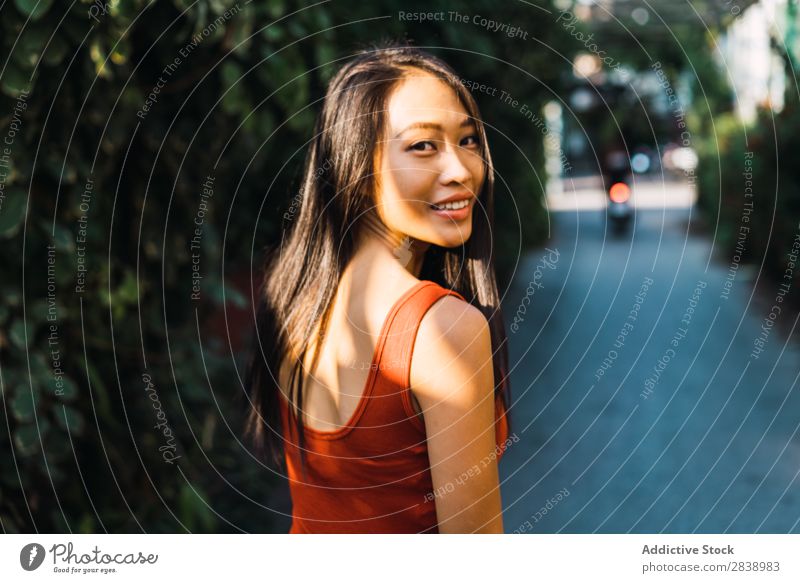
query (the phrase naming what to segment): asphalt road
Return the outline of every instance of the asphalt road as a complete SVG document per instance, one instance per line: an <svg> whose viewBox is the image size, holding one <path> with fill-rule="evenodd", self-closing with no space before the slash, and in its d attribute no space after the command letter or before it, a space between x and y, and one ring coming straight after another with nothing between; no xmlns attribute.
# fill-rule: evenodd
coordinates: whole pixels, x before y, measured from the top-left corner
<svg viewBox="0 0 800 583"><path fill-rule="evenodd" d="M612 239L599 210L551 213L553 234L546 247L523 257L503 304L507 327L517 319L509 334L512 375L512 431L519 439L505 453L500 465L506 532L555 533L800 533L800 353L794 332L798 316L785 307L772 325L764 324L777 300L777 285L758 278L758 271L741 265L731 283L728 268L733 259L712 248L710 233L698 230L690 209L639 210L635 227L627 237ZM753 353L758 339L763 340L763 352Z"/></svg>

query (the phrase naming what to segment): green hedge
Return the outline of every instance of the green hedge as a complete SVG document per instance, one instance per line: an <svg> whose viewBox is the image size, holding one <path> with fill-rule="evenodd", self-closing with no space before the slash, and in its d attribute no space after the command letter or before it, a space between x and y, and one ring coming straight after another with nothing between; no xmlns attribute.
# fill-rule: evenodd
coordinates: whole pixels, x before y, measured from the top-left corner
<svg viewBox="0 0 800 583"><path fill-rule="evenodd" d="M747 235L740 260L764 271L759 276L782 284L795 237L800 233L800 166L792 162L792 153L800 149L800 111L796 97L787 91L787 103L780 113L764 109L759 110L757 120L746 128L733 113L715 117L716 132L709 135L702 146L698 171L699 205L713 229L715 218L719 216L715 242L724 261L731 261L736 254L740 236ZM800 268L795 267L792 275L793 289L800 285ZM746 188L752 188L752 197L746 196ZM740 231L740 227L749 227L750 231ZM791 295L798 304L797 293Z"/></svg>

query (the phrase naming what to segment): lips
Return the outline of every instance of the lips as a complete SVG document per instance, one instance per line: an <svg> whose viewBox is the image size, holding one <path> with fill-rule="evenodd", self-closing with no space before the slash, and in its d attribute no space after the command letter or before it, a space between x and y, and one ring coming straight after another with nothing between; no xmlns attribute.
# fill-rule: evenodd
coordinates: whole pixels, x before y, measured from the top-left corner
<svg viewBox="0 0 800 583"><path fill-rule="evenodd" d="M450 221L458 221L467 219L470 216L471 208L474 198L461 198L460 200L448 201L435 204L431 203L430 206L433 214Z"/></svg>
<svg viewBox="0 0 800 583"><path fill-rule="evenodd" d="M462 191L443 198L429 205L436 210L458 210L462 208L465 208L470 205L475 197L468 191Z"/></svg>
<svg viewBox="0 0 800 583"><path fill-rule="evenodd" d="M468 207L470 204L470 200L466 198L460 200L445 202L441 202L437 204L432 203L431 206L433 209L438 211L443 210L459 210Z"/></svg>

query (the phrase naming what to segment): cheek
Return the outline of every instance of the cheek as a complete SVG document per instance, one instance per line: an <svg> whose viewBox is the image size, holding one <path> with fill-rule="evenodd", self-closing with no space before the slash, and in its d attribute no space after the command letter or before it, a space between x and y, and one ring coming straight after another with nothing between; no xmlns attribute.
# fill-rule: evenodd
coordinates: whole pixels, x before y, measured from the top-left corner
<svg viewBox="0 0 800 583"><path fill-rule="evenodd" d="M382 210L388 222L398 226L397 222L420 217L428 208L427 203L431 201L435 193L436 181L436 175L431 169L409 157L402 157L389 153L386 159L386 163L381 167L381 202Z"/></svg>
<svg viewBox="0 0 800 583"><path fill-rule="evenodd" d="M478 155L473 155L467 163L467 166L472 174L474 187L476 196L480 192L482 185L485 171L485 167L482 158Z"/></svg>
<svg viewBox="0 0 800 583"><path fill-rule="evenodd" d="M429 202L434 194L434 189L436 181L436 174L429 169L418 167L409 167L395 169L393 173L396 190L396 197L398 201L411 207L416 207L426 202Z"/></svg>

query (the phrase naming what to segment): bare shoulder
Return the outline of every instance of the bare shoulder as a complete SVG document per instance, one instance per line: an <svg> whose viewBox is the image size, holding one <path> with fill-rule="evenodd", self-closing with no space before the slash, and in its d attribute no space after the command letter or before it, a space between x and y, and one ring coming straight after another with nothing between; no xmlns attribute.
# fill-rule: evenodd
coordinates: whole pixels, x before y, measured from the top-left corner
<svg viewBox="0 0 800 583"><path fill-rule="evenodd" d="M482 312L474 306L452 295L447 295L435 302L426 313L420 324L420 333L424 336L431 333L438 333L452 336L454 340L458 338L460 333L478 332L485 327L488 332L488 323Z"/></svg>
<svg viewBox="0 0 800 583"><path fill-rule="evenodd" d="M415 397L420 398L419 392L425 392L431 397L445 398L446 394L435 394L455 387L453 381L459 380L464 385L481 384L479 388L487 389L479 375L486 365L491 363L491 341L488 320L478 308L454 296L447 295L435 302L423 317L418 330L412 358L411 384Z"/></svg>

